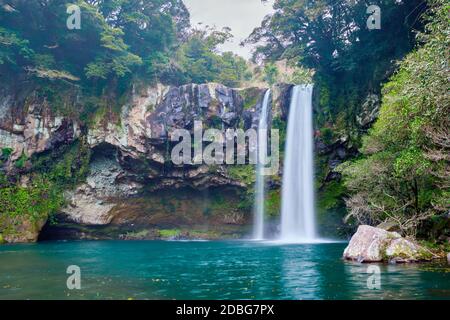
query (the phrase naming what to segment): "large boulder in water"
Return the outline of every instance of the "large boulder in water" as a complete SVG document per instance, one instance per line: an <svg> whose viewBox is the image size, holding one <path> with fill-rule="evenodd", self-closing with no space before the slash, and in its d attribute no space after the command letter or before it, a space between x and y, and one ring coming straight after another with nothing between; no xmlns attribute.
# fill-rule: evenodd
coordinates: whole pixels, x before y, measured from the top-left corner
<svg viewBox="0 0 450 320"><path fill-rule="evenodd" d="M390 232L382 229L369 226L360 226L347 247L344 252L344 258L348 260L370 263L371 262L394 262L405 263L423 261L428 261L436 257L431 252L411 240L401 237L401 235L395 232Z"/></svg>

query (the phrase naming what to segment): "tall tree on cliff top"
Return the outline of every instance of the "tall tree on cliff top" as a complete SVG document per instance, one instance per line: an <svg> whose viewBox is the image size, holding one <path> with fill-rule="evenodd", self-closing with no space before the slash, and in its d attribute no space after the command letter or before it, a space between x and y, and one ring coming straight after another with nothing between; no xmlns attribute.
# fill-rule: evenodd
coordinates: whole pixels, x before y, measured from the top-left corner
<svg viewBox="0 0 450 320"><path fill-rule="evenodd" d="M254 54L254 59L268 61L288 59L300 65L317 70L316 82L321 86L323 99L322 108L330 108L334 115L345 108L347 112L352 109L357 110L361 97L369 91L379 92L379 84L394 71L392 60L400 59L411 50L415 42L414 29L422 30L422 23L418 18L425 10L427 6L426 2L421 0L372 0L368 1L348 0L276 0L274 5L275 13L265 18L260 27L255 29L246 42L259 44ZM369 5L378 5L381 10L381 30L367 30L368 9Z"/></svg>

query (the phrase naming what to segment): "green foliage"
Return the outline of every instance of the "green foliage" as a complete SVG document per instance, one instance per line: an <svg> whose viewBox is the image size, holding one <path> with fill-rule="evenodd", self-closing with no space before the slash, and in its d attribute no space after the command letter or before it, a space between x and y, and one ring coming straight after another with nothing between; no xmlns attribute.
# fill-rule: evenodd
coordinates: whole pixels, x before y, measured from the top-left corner
<svg viewBox="0 0 450 320"><path fill-rule="evenodd" d="M214 30L194 30L187 41L181 45L176 55L178 64L185 78L185 81L196 83L217 82L230 87L238 87L241 83L249 77L249 72L247 62L242 58L230 52L226 52L221 54L217 53L217 46L224 43L232 37L228 28L222 31L218 31Z"/></svg>
<svg viewBox="0 0 450 320"><path fill-rule="evenodd" d="M34 52L28 46L30 41L22 39L14 32L10 30L0 27L0 65L8 63L14 65L15 65L22 60L26 60L32 57Z"/></svg>
<svg viewBox="0 0 450 320"><path fill-rule="evenodd" d="M137 0L106 1L102 0L78 0L73 2L81 9L81 30L67 30L66 21L69 16L66 11L69 4L61 0L50 1L26 0L17 0L8 9L4 6L0 7L0 64L7 68L15 67L22 71L28 70L53 71L73 75L73 79L84 79L84 85L100 84L99 80L104 80L103 84L112 82L117 79L125 78L129 79L133 73L156 77L160 74L154 67L162 61L161 56L167 56L176 43L177 33L181 33L188 25L189 14L183 3L178 0L157 0L144 2Z"/></svg>
<svg viewBox="0 0 450 320"><path fill-rule="evenodd" d="M279 73L279 71L277 67L274 63L269 63L264 66L264 80L271 86L276 83Z"/></svg>
<svg viewBox="0 0 450 320"><path fill-rule="evenodd" d="M442 54L450 46L448 16L449 5L441 0L432 0L425 33L419 34L419 38L424 40L423 45L409 55L401 62L399 70L383 88L383 103L379 118L366 138L362 149L365 157L340 167L347 187L354 195L348 202L352 216L363 222L378 223L387 219L398 223L404 232L415 235L419 230L426 237L427 228L422 228L434 217L449 210L448 196L449 192L448 182L449 152L448 140L450 124L448 116L450 103L448 93L448 58Z"/></svg>
<svg viewBox="0 0 450 320"><path fill-rule="evenodd" d="M276 217L280 215L281 207L281 189L277 189L275 190L270 190L267 195L266 201L265 202L266 214L270 217Z"/></svg>
<svg viewBox="0 0 450 320"><path fill-rule="evenodd" d="M342 198L345 193L345 188L341 182L332 181L332 182L326 185L324 189L319 192L318 197L318 207L319 211L326 211L337 207L343 203Z"/></svg>
<svg viewBox="0 0 450 320"><path fill-rule="evenodd" d="M419 148L415 147L408 148L410 149L400 151L395 161L394 166L394 170L396 175L401 177L409 175L420 176L426 174L432 163L426 159L424 154Z"/></svg>
<svg viewBox="0 0 450 320"><path fill-rule="evenodd" d="M252 108L256 106L258 102L258 101L261 97L261 89L259 88L248 88L241 90L239 93L240 95L243 99L244 110L247 110Z"/></svg>
<svg viewBox="0 0 450 320"><path fill-rule="evenodd" d="M0 191L0 211L2 215L13 219L19 217L25 216L34 222L47 217L50 214L55 212L63 202L62 195L51 187L48 181L36 175L28 187L23 187L15 185L7 186L3 186Z"/></svg>
<svg viewBox="0 0 450 320"><path fill-rule="evenodd" d="M276 117L272 120L272 128L275 129L279 130L280 148L280 152L282 159L284 154L287 135L287 122L282 120L280 116Z"/></svg>
<svg viewBox="0 0 450 320"><path fill-rule="evenodd" d="M274 13L266 17L260 27L256 28L246 41L248 43L259 44L253 55L256 61L265 61L268 74L267 81L272 82L274 69L270 62L284 60L288 60L289 64L300 67L300 70L314 69L314 82L320 93L320 105L318 117L319 125L336 122L336 116L342 112L346 112L346 127L351 128L356 125L354 119L368 93L373 92L378 94L380 85L393 71L393 61L400 59L413 48L415 40L413 30L422 28L422 21L418 18L428 5L423 0L395 1L374 0L369 3L381 7L383 24L381 30L368 30L366 24L368 16L366 12L368 5L366 1L304 0L275 0ZM292 79L296 84L305 81L304 72L300 72Z"/></svg>
<svg viewBox="0 0 450 320"><path fill-rule="evenodd" d="M17 159L17 161L15 163L16 168L20 169L24 168L26 163L28 159L28 158L24 152L23 152L19 159Z"/></svg>
<svg viewBox="0 0 450 320"><path fill-rule="evenodd" d="M3 179L0 186L0 233L6 236L11 235L15 235L20 229L22 225L27 224L36 225L46 221L48 217L56 213L59 208L63 205L64 201L62 192L54 187L48 180L39 175L33 175L30 181L26 187L11 183Z"/></svg>
<svg viewBox="0 0 450 320"><path fill-rule="evenodd" d="M313 83L312 77L313 79L312 71L304 68L296 67L289 79L288 83L299 84L304 84Z"/></svg>
<svg viewBox="0 0 450 320"><path fill-rule="evenodd" d="M170 229L166 230L159 230L160 237L165 238L172 238L177 236L182 232L178 229Z"/></svg>
<svg viewBox="0 0 450 320"><path fill-rule="evenodd" d="M232 179L242 182L248 186L250 186L254 184L256 180L255 169L253 165L236 165L232 166L227 166L228 173Z"/></svg>
<svg viewBox="0 0 450 320"><path fill-rule="evenodd" d="M13 151L13 149L11 148L2 148L1 151L1 157L4 159L8 159L11 155Z"/></svg>
<svg viewBox="0 0 450 320"><path fill-rule="evenodd" d="M0 232L7 234L12 234L16 232L18 227L25 222L36 223L46 220L58 211L64 203L63 192L69 188L73 188L84 179L88 172L88 166L90 158L90 151L84 142L77 142L72 146L53 151L51 154L38 156L31 159L32 167L30 175L30 180L25 187L17 183L12 179L10 182L4 175L0 180ZM19 169L23 167L28 158L23 154L16 164Z"/></svg>
<svg viewBox="0 0 450 320"><path fill-rule="evenodd" d="M127 232L125 238L128 239L144 239L149 236L150 232L149 230L142 230L138 232Z"/></svg>
<svg viewBox="0 0 450 320"><path fill-rule="evenodd" d="M320 136L325 144L331 144L333 141L335 137L333 129L328 127L324 127L320 129Z"/></svg>
<svg viewBox="0 0 450 320"><path fill-rule="evenodd" d="M89 171L90 153L90 147L83 141L79 141L70 146L63 147L59 150L55 150L48 154L39 156L32 160L33 166L33 171L42 175L56 186L61 188L74 187L85 178Z"/></svg>

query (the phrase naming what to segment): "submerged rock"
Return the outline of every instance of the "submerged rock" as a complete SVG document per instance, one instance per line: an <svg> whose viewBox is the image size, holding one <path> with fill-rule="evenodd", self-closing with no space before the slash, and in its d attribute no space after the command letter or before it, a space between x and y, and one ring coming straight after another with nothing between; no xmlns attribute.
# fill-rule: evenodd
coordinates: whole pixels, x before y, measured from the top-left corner
<svg viewBox="0 0 450 320"><path fill-rule="evenodd" d="M390 232L383 229L369 226L360 226L347 247L344 252L344 258L349 260L368 263L373 262L381 262L406 263L432 260L435 256L429 251L411 240L401 237L401 235L395 232Z"/></svg>
<svg viewBox="0 0 450 320"><path fill-rule="evenodd" d="M447 260L450 265L450 253L448 253L447 256Z"/></svg>

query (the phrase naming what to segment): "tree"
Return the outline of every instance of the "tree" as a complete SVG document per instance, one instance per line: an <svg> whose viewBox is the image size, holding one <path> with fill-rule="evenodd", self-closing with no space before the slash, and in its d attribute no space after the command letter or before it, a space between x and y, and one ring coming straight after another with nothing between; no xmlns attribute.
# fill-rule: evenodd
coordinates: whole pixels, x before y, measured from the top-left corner
<svg viewBox="0 0 450 320"><path fill-rule="evenodd" d="M341 168L347 188L351 191L351 197L347 202L350 212L350 217L356 218L359 222L375 224L386 220L396 222L405 233L415 235L420 228L423 234L431 229L422 229L427 223L441 219L448 219L445 215L450 208L448 201L450 194L450 152L449 129L450 99L448 93L448 56L442 54L450 46L448 16L449 4L442 0L431 0L427 18L426 32L418 34L423 44L403 60L398 71L383 88L383 103L380 116L364 142L362 150L364 156L359 160L345 164Z"/></svg>
<svg viewBox="0 0 450 320"><path fill-rule="evenodd" d="M237 87L245 79L248 68L247 62L242 58L230 52L219 53L218 46L229 40L232 36L229 29L226 28L220 31L213 29L198 30L194 29L188 38L186 42L181 45L176 55L177 62L187 81L195 83L218 82L231 87Z"/></svg>
<svg viewBox="0 0 450 320"><path fill-rule="evenodd" d="M50 69L75 75L73 78L82 78L91 85L88 79L95 81L101 78L106 83L136 74L157 79L158 73L155 66L168 61L168 56L176 44L180 35L188 25L189 13L181 0L155 0L149 1L127 0L79 0L74 2L81 10L82 26L80 30L70 30L66 29L67 11L67 2L62 0L41 1L35 0L0 0L0 63L3 69L14 67L22 71Z"/></svg>
<svg viewBox="0 0 450 320"><path fill-rule="evenodd" d="M277 76L278 78L279 72L277 66L273 63L269 63L264 66L264 79L271 87L277 80Z"/></svg>
<svg viewBox="0 0 450 320"><path fill-rule="evenodd" d="M274 61L287 59L300 66L316 70L314 80L322 96L328 95L329 99L320 105L321 113L332 116L324 118L333 123L342 111L346 115L350 126L355 119L355 114L359 112L363 99L370 93L379 93L380 83L388 78L395 68L392 61L400 59L413 48L415 41L413 29L421 30L422 24L418 18L428 6L422 0L400 1L346 1L324 0L277 0L274 5L275 13L265 18L261 26L255 29L245 43L259 44L253 56L256 61ZM368 16L366 13L367 7L372 4L380 6L382 14L382 30L368 30L366 24Z"/></svg>

